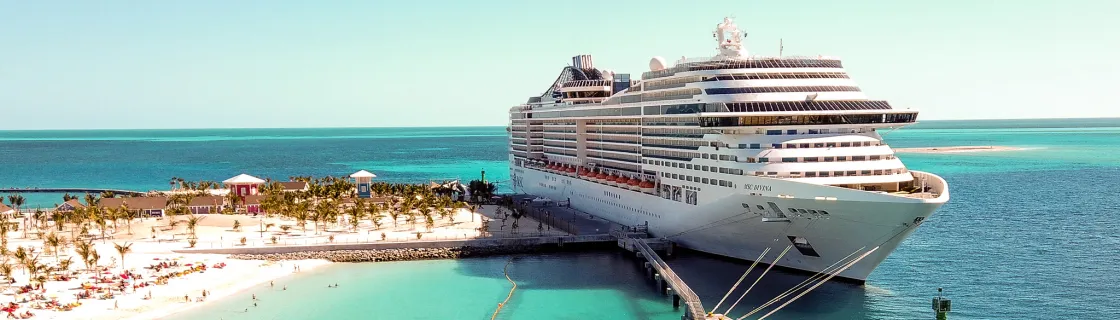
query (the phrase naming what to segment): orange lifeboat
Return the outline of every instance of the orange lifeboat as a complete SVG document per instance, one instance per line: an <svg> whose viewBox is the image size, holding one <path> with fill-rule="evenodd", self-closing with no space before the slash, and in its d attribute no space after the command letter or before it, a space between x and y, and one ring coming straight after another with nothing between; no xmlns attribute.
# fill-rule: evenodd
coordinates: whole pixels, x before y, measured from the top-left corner
<svg viewBox="0 0 1120 320"><path fill-rule="evenodd" d="M627 187L628 189L636 191L639 190L639 185L640 183L638 179L631 177L626 181Z"/></svg>
<svg viewBox="0 0 1120 320"><path fill-rule="evenodd" d="M644 180L640 182L639 187L642 192L653 194L656 190L655 191L656 187L653 182L646 180Z"/></svg>

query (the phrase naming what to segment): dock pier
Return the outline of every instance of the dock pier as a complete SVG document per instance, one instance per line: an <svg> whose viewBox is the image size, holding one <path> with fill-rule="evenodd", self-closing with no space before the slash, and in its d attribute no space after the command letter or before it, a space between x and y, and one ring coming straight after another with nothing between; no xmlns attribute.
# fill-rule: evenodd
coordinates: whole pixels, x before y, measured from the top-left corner
<svg viewBox="0 0 1120 320"><path fill-rule="evenodd" d="M99 194L103 192L110 192L116 195L141 196L147 193L146 192L118 189L96 188L0 188L0 193L51 193L94 194Z"/></svg>
<svg viewBox="0 0 1120 320"><path fill-rule="evenodd" d="M671 295L674 308L680 308L683 302L686 311L681 320L702 320L707 319L706 312L700 299L657 253L658 250L666 252L667 255L671 255L673 243L659 239L649 239L644 232L614 231L613 235L617 240L618 246L633 254L642 267L646 269L647 277L655 282L659 293Z"/></svg>

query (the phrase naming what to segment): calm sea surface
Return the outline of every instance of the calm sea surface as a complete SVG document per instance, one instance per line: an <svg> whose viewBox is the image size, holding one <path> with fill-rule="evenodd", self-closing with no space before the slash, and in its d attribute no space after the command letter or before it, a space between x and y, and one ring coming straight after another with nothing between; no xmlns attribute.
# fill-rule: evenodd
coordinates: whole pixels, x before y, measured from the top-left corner
<svg viewBox="0 0 1120 320"><path fill-rule="evenodd" d="M829 282L775 315L776 319L933 319L928 300L943 286L955 304L951 319L1120 319L1120 169L1120 119L1071 120L929 121L883 135L893 147L992 145L1030 148L1024 151L958 154L900 154L909 168L941 174L951 184L952 198L872 274L865 287ZM478 177L482 169L493 182L507 180L505 132L500 126L475 128L248 129L79 131L0 131L0 187L107 187L137 190L166 189L170 177L221 181L242 172L281 180L293 175L346 175L360 169L374 171L382 180L404 182ZM254 309L247 293L172 318L188 319L487 319L510 288L501 273L508 256L478 259L334 265L281 280L290 290L250 289L262 299ZM509 270L520 288L499 319L680 319L667 299L656 294L631 261L610 251L516 257ZM711 308L749 264L686 253L670 262ZM805 275L771 272L731 314L742 314L803 279ZM60 201L60 195L26 195L34 205L50 206ZM340 283L341 288L327 289L327 284Z"/></svg>

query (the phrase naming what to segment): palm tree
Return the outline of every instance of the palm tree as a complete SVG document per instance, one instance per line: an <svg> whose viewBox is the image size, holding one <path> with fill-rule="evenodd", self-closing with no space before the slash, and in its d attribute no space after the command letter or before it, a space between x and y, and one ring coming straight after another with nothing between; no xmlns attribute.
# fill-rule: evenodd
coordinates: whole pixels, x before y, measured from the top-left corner
<svg viewBox="0 0 1120 320"><path fill-rule="evenodd" d="M19 265L25 265L26 261L31 257L29 253L24 247L20 246L13 252L13 256L16 260Z"/></svg>
<svg viewBox="0 0 1120 320"><path fill-rule="evenodd" d="M87 262L87 268L90 269L96 267L100 257L99 253L94 249L93 249L90 254L89 259Z"/></svg>
<svg viewBox="0 0 1120 320"><path fill-rule="evenodd" d="M301 227L301 232L306 232L306 223L309 217L310 217L311 203L310 201L302 201L293 206L292 216Z"/></svg>
<svg viewBox="0 0 1120 320"><path fill-rule="evenodd" d="M393 209L390 209L389 213L392 219L392 223L394 228L396 228L399 217L401 213L401 212L397 210Z"/></svg>
<svg viewBox="0 0 1120 320"><path fill-rule="evenodd" d="M127 231L128 235L132 235L131 226L131 220L134 218L126 203L122 202L121 206L118 208L118 212L122 215L126 222Z"/></svg>
<svg viewBox="0 0 1120 320"><path fill-rule="evenodd" d="M99 228L101 235L101 237L104 244L105 242L106 235L106 230L108 227L106 217L102 216L98 216L96 222Z"/></svg>
<svg viewBox="0 0 1120 320"><path fill-rule="evenodd" d="M91 259L95 253L92 244L88 241L75 241L75 250L77 254L81 257L81 261L85 264L87 270L92 269L92 263Z"/></svg>
<svg viewBox="0 0 1120 320"><path fill-rule="evenodd" d="M7 240L7 236L8 234L11 230L11 226L7 220L3 221L0 221L0 238L4 243L4 248L6 248Z"/></svg>
<svg viewBox="0 0 1120 320"><path fill-rule="evenodd" d="M73 262L72 257L68 257L67 259L59 261L59 268L65 271L70 269L70 265L71 266Z"/></svg>
<svg viewBox="0 0 1120 320"><path fill-rule="evenodd" d="M231 192L226 195L230 208L236 213L238 208L238 205L243 202L243 198L239 195L233 192Z"/></svg>
<svg viewBox="0 0 1120 320"><path fill-rule="evenodd" d="M4 282L7 283L12 279L12 275L14 270L12 263L11 265L6 259L1 263L0 264L0 274L4 275L6 281Z"/></svg>
<svg viewBox="0 0 1120 320"><path fill-rule="evenodd" d="M196 233L196 228L199 222L206 218L203 216L196 216L191 214L186 221L187 225L188 232L190 233L191 238L197 238Z"/></svg>
<svg viewBox="0 0 1120 320"><path fill-rule="evenodd" d="M42 228L47 225L47 216L45 212L41 208L37 208L32 215L32 219L35 223L34 226L37 230L42 231Z"/></svg>
<svg viewBox="0 0 1120 320"><path fill-rule="evenodd" d="M59 255L58 249L61 245L63 240L54 232L48 234L45 238L44 243L44 247L50 248L54 253L57 261Z"/></svg>
<svg viewBox="0 0 1120 320"><path fill-rule="evenodd" d="M126 254L131 252L131 245L133 244L127 242L123 245L116 243L114 243L115 248L121 257L121 271L125 270L124 261L125 256Z"/></svg>
<svg viewBox="0 0 1120 320"><path fill-rule="evenodd" d="M28 271L29 277L29 282L36 281L41 284L46 280L38 275L42 272L46 270L45 265L40 264L37 256L27 259L24 263L24 268Z"/></svg>
<svg viewBox="0 0 1120 320"><path fill-rule="evenodd" d="M11 194L7 197L14 210L20 215L22 219L22 215L20 209L20 208L26 200L22 195L18 194ZM27 229L27 224L25 223L23 228L23 237L25 238L28 236L26 235Z"/></svg>
<svg viewBox="0 0 1120 320"><path fill-rule="evenodd" d="M352 207L347 208L347 212L350 216L350 224L354 232L357 232L361 219L366 215L367 211L370 204L363 202L355 202Z"/></svg>
<svg viewBox="0 0 1120 320"><path fill-rule="evenodd" d="M319 202L315 207L315 215L313 221L315 225L316 234L320 233L319 232L319 223L322 222L324 223L333 219L333 217L337 215L338 211L338 207L332 199L326 199Z"/></svg>

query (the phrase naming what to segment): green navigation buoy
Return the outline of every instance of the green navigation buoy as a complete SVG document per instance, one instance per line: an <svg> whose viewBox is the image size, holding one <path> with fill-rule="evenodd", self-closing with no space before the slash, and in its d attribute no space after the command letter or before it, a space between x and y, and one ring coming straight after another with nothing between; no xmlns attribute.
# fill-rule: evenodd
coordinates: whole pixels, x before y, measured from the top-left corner
<svg viewBox="0 0 1120 320"><path fill-rule="evenodd" d="M936 313L936 320L947 320L947 313L951 311L951 300L946 298L942 296L943 289L938 287L938 297L932 299L932 308Z"/></svg>

